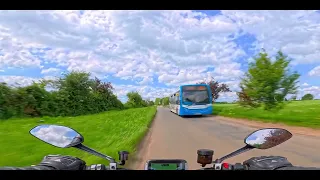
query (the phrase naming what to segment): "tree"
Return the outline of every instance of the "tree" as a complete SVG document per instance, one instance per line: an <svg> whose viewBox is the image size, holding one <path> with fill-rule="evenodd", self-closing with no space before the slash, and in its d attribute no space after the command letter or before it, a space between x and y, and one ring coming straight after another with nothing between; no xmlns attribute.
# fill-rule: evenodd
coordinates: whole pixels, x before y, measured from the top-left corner
<svg viewBox="0 0 320 180"><path fill-rule="evenodd" d="M0 119L7 119L18 114L17 109L18 102L16 100L17 94L14 90L14 89L10 87L5 83L0 82Z"/></svg>
<svg viewBox="0 0 320 180"><path fill-rule="evenodd" d="M166 97L162 98L162 105L166 106L169 105L169 97Z"/></svg>
<svg viewBox="0 0 320 180"><path fill-rule="evenodd" d="M144 107L146 105L140 94L137 92L131 92L127 93L128 100L126 104L131 108L135 108Z"/></svg>
<svg viewBox="0 0 320 180"><path fill-rule="evenodd" d="M50 109L51 101L50 103L51 98L51 94L45 90L45 87L41 85L43 84L34 83L33 84L25 87L21 87L17 89L18 96L17 97L20 101L22 106L23 114L30 116L42 116L44 115L49 116L54 115L54 112L51 112Z"/></svg>
<svg viewBox="0 0 320 180"><path fill-rule="evenodd" d="M127 93L128 100L125 104L126 108L138 108L142 107L153 106L154 104L155 103L148 98L144 100L141 95L137 92L132 91L132 92Z"/></svg>
<svg viewBox="0 0 320 180"><path fill-rule="evenodd" d="M263 50L258 56L254 58L254 62L249 64L248 71L242 79L240 85L241 91L237 93L242 105L249 105L253 107L258 107L264 104L264 109L269 110L273 108L279 107L280 108L285 97L289 94L296 94L298 86L297 85L298 81L297 81L300 75L296 72L290 72L289 66L290 60L280 50L277 54L274 62L269 58L267 53Z"/></svg>
<svg viewBox="0 0 320 180"><path fill-rule="evenodd" d="M215 100L219 98L220 93L225 92L231 92L231 91L227 85L223 83L219 83L218 81L215 81L213 77L211 79L207 81L203 81L196 84L206 84L210 86L210 88L212 95L212 101L215 102Z"/></svg>
<svg viewBox="0 0 320 180"><path fill-rule="evenodd" d="M245 87L240 86L241 91L239 92L237 92L238 97L239 101L238 101L240 105L245 106L257 107L260 105L250 97L246 92L244 88Z"/></svg>
<svg viewBox="0 0 320 180"><path fill-rule="evenodd" d="M0 119L7 119L12 117L31 116L69 116L82 115L103 112L112 109L123 109L123 105L121 101L117 99L117 96L113 94L113 88L110 82L103 82L97 78L93 79L90 78L90 73L77 71L73 71L66 74L55 80L43 80L24 87L11 87L4 83L0 83ZM51 91L45 90L48 86L54 90Z"/></svg>
<svg viewBox="0 0 320 180"><path fill-rule="evenodd" d="M295 95L294 95L289 99L293 101L297 100L297 96Z"/></svg>
<svg viewBox="0 0 320 180"><path fill-rule="evenodd" d="M306 94L300 99L303 100L313 100L314 98L315 97L311 94Z"/></svg>
<svg viewBox="0 0 320 180"><path fill-rule="evenodd" d="M150 100L146 100L147 106L153 106L154 104L154 102Z"/></svg>
<svg viewBox="0 0 320 180"><path fill-rule="evenodd" d="M90 95L92 91L92 87L94 86L94 82L90 78L90 73L88 73L80 71L72 71L72 72L65 74L61 77L60 77L56 83L59 93L58 95L60 100L59 102L61 107L66 107L68 108L60 109L61 113L62 114L75 116L78 115L85 114L89 113L91 108L90 107L92 103L92 99Z"/></svg>
<svg viewBox="0 0 320 180"><path fill-rule="evenodd" d="M155 101L155 105L160 105L161 104L160 100L161 102L161 98L156 98Z"/></svg>
<svg viewBox="0 0 320 180"><path fill-rule="evenodd" d="M273 129L275 130L270 130L269 134L267 134L264 138L265 141L264 142L260 147L262 149L266 149L277 146L278 145L286 141L292 137L292 134L284 130L280 129Z"/></svg>

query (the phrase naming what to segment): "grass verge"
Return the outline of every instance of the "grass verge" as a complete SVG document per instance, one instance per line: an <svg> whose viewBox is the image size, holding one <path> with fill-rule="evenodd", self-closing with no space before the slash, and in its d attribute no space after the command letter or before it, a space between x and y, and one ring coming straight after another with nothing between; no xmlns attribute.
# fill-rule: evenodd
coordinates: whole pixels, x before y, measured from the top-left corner
<svg viewBox="0 0 320 180"><path fill-rule="evenodd" d="M113 157L117 160L118 156L117 152L120 150L126 150L133 154L134 154L137 145L143 137L148 129L149 125L153 119L156 113L156 107L148 107L144 108L131 109L120 111L113 111L90 115L76 117L46 118L11 119L3 121L0 121L0 158L0 166L28 166L32 164L37 164L42 160L43 156L50 154L62 154L75 156L85 160L89 164L107 164L107 161L89 154L85 152L72 148L63 149L51 146L37 139L29 134L29 130L35 126L41 124L53 124L64 125L73 128L83 135L85 140L84 144L94 149ZM39 122L39 120L44 120L44 122Z"/></svg>
<svg viewBox="0 0 320 180"><path fill-rule="evenodd" d="M298 126L314 128L319 129L320 127L320 100L312 100L308 101L293 101L288 103L284 108L277 112L266 111L260 108L257 109L241 107L240 105L236 104L214 104L213 114L222 116L238 118L244 118L250 120L256 120L264 122L281 123L293 126Z"/></svg>

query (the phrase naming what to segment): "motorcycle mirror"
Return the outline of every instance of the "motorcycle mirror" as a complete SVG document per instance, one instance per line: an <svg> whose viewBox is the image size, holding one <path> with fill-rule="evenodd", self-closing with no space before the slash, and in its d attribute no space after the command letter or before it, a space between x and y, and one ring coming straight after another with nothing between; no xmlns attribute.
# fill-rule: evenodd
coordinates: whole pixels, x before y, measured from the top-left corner
<svg viewBox="0 0 320 180"><path fill-rule="evenodd" d="M110 161L110 164L115 162L115 160L111 157L103 154L82 144L84 141L84 139L82 135L76 131L68 127L56 125L39 125L30 130L30 134L43 141L49 144L60 148L64 148L73 147L82 150L99 157L106 159ZM111 170L112 169L116 169L116 165L112 164Z"/></svg>
<svg viewBox="0 0 320 180"><path fill-rule="evenodd" d="M252 147L259 149L268 149L276 146L286 141L292 137L292 134L288 131L284 129L276 128L267 128L265 129L261 129L254 132L247 136L244 141L245 143L246 144Z"/></svg>
<svg viewBox="0 0 320 180"><path fill-rule="evenodd" d="M292 137L292 134L288 131L284 129L276 128L264 128L266 129L261 129L254 132L248 135L244 140L246 146L243 147L231 153L220 158L215 160L214 162L219 163L220 163L226 159L233 157L255 148L260 149L268 149L276 146L286 141Z"/></svg>
<svg viewBox="0 0 320 180"><path fill-rule="evenodd" d="M68 127L56 125L39 125L30 130L30 134L43 141L49 144L60 148L64 148L73 147L78 145L84 142L84 140L83 136L76 131Z"/></svg>

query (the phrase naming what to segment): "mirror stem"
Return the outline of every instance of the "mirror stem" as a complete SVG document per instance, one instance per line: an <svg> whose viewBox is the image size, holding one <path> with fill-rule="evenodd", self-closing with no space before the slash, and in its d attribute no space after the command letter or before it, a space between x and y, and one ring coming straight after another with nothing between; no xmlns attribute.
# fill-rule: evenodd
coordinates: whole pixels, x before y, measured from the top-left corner
<svg viewBox="0 0 320 180"><path fill-rule="evenodd" d="M224 160L235 156L243 153L250 150L256 148L248 145L245 146L229 154L218 159L213 162L216 163L220 163L224 161Z"/></svg>
<svg viewBox="0 0 320 180"><path fill-rule="evenodd" d="M123 160L121 161L119 161L118 164L123 166L124 164L125 166L125 161Z"/></svg>
<svg viewBox="0 0 320 180"><path fill-rule="evenodd" d="M78 145L72 147L74 147L87 152L94 155L108 160L109 161L111 162L109 163L115 163L115 160L111 157L98 152L82 144L78 144Z"/></svg>

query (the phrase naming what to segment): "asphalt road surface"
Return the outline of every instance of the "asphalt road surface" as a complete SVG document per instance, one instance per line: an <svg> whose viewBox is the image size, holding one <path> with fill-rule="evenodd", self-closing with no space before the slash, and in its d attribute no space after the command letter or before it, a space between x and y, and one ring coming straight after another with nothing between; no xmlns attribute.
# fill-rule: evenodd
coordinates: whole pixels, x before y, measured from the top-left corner
<svg viewBox="0 0 320 180"><path fill-rule="evenodd" d="M237 124L227 123L217 117L206 117L184 118L178 116L172 113L169 109L159 107L158 111L150 132L146 137L141 146L134 166L137 169L143 169L145 161L148 159L183 159L187 160L190 169L196 169L201 168L199 164L197 164L197 149L211 149L215 151L213 160L244 146L244 138L253 131L258 129ZM298 135L293 133L293 137L287 141L271 149L262 150L256 149L226 160L225 162L232 163L240 162L241 163L245 160L255 156L272 155L278 155L287 157L294 165L320 167L320 137Z"/></svg>

